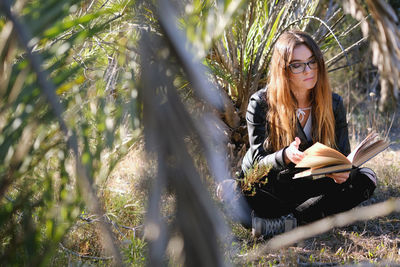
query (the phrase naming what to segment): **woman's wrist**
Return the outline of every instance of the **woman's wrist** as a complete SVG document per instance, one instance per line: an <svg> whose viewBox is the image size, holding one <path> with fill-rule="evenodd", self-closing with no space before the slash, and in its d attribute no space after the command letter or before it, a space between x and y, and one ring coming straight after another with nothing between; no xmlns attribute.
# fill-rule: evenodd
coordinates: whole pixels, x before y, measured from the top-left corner
<svg viewBox="0 0 400 267"><path fill-rule="evenodd" d="M285 164L287 165L291 163L291 162L286 153L286 151L288 147L285 147L283 151L283 159Z"/></svg>

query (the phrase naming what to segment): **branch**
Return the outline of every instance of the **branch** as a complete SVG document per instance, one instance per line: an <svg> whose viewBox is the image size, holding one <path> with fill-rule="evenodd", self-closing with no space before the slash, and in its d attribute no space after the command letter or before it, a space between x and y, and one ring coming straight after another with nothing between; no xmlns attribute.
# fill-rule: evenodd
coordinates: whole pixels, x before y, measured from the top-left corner
<svg viewBox="0 0 400 267"><path fill-rule="evenodd" d="M327 67L331 67L330 66L335 64L336 63L342 58L344 54L348 53L349 51L361 46L363 44L368 40L368 37L364 37L349 47L347 48L343 51L335 56L331 58L327 61L326 62Z"/></svg>
<svg viewBox="0 0 400 267"><path fill-rule="evenodd" d="M293 25L298 23L303 20L308 19L313 19L318 21L326 27L332 35L342 51L343 54L345 55L348 66L351 66L346 50L343 47L334 33L330 26L325 23L324 21L317 17L313 16L304 16L294 21L285 27L285 29L281 31L273 43L271 47L273 47L275 42L279 37L279 36ZM270 48L268 52L267 53L267 57L269 53L271 49Z"/></svg>
<svg viewBox="0 0 400 267"><path fill-rule="evenodd" d="M351 66L364 62L361 60L355 60L357 61L353 61L352 63L346 65L342 65L338 67L332 69L328 69L327 71L328 73L336 71L341 69L348 68L350 66Z"/></svg>

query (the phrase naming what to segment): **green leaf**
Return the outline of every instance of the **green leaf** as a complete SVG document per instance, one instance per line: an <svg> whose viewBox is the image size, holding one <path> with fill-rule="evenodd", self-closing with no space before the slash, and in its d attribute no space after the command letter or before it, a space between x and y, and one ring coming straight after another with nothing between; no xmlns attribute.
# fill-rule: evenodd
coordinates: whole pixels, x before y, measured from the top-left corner
<svg viewBox="0 0 400 267"><path fill-rule="evenodd" d="M65 21L61 21L49 28L43 33L43 37L48 38L53 38L79 25L82 27L83 26L87 25L92 22L93 22L93 20L106 13L105 11L100 11L102 12L98 12L91 14L87 14L81 17L74 19L72 18Z"/></svg>

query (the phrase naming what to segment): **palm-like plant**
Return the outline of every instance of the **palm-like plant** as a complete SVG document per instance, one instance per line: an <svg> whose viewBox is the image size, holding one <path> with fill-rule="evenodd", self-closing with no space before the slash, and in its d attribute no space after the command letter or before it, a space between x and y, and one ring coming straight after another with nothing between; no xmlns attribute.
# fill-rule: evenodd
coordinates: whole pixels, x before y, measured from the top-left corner
<svg viewBox="0 0 400 267"><path fill-rule="evenodd" d="M319 1L249 1L248 5L244 12L233 21L232 27L225 29L223 38L215 42L209 62L215 71L219 80L225 83L225 87L231 98L235 100L235 104L238 108L241 115L245 112L248 100L250 95L266 84L265 75L272 47L279 34L292 23L303 16L313 15ZM300 20L296 26L303 29L307 26L308 21Z"/></svg>
<svg viewBox="0 0 400 267"><path fill-rule="evenodd" d="M344 18L343 10L337 5L331 5L325 13L326 19L324 20L314 16L321 1L249 1L246 7L240 15L233 19L231 26L224 31L222 37L216 40L207 58L207 64L211 69L214 75L214 80L223 93L229 96L230 101L225 101L225 107L224 112L221 116L227 125L227 132L229 132L229 154L233 169L238 169L241 159L246 151L247 133L244 124L244 117L250 95L261 88L266 86L267 80L268 66L273 46L276 40L283 31L292 28L298 28L310 32L319 43L322 49L329 52L328 61L330 69L336 68L338 63L347 66L352 64L347 55L358 46L351 43L346 48L340 43L347 38L350 27L339 27L345 23L349 24ZM356 40L354 43L358 44L364 40ZM342 59L346 60L342 63Z"/></svg>

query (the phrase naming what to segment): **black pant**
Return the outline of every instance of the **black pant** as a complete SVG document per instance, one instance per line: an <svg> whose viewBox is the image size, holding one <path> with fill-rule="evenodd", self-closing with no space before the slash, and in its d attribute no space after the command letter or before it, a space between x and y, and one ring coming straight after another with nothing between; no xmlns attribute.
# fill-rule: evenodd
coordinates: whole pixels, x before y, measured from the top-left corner
<svg viewBox="0 0 400 267"><path fill-rule="evenodd" d="M247 226L251 225L251 211L254 211L256 216L266 218L275 218L292 213L296 217L299 224L305 224L333 214L348 210L356 206L363 201L368 199L373 193L376 186L366 175L360 172L360 169L354 169L345 183L338 184L332 179L327 177L314 180L309 178L291 179L292 175L277 174L272 172L268 175L266 184L258 184L252 194L244 193L244 197L247 203L246 211L247 217L242 217L242 223Z"/></svg>

